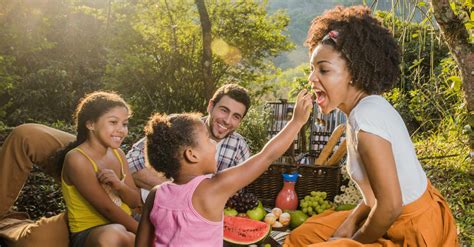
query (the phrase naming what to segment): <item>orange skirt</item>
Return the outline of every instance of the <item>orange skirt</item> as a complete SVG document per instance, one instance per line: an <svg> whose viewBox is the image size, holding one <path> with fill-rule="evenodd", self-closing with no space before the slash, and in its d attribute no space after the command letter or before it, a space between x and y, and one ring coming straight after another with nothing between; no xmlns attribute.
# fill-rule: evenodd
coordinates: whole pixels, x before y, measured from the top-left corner
<svg viewBox="0 0 474 247"><path fill-rule="evenodd" d="M446 202L437 189L432 186L429 181L427 189L423 195L415 201L403 207L402 212L398 219L394 222L385 235L374 243L370 244L362 244L354 240L348 239L340 239L333 241L325 242L330 238L352 211L328 211L310 218L302 225L297 228L285 239L284 246L343 246L352 247L369 246L378 247L382 246L386 247L399 246L441 246L445 247L458 246L456 226L454 219Z"/></svg>

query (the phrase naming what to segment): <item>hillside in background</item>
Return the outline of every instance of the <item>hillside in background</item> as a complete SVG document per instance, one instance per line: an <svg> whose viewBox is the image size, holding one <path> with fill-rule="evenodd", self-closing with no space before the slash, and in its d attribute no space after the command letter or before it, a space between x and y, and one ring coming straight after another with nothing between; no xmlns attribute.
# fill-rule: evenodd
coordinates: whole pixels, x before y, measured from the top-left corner
<svg viewBox="0 0 474 247"><path fill-rule="evenodd" d="M282 10L286 12L290 18L290 22L287 28L287 34L295 45L295 47L292 51L286 52L279 56L274 60L276 66L285 69L295 67L303 63L307 63L308 59L308 54L307 49L304 45L308 28L313 18L321 14L326 10L338 5L348 6L353 5L362 4L363 0L320 0L316 1L312 0L268 0L268 9L269 13L274 13L275 11ZM373 9L382 10L391 10L391 0L383 0L377 1L377 5ZM372 0L365 1L368 5L372 5Z"/></svg>

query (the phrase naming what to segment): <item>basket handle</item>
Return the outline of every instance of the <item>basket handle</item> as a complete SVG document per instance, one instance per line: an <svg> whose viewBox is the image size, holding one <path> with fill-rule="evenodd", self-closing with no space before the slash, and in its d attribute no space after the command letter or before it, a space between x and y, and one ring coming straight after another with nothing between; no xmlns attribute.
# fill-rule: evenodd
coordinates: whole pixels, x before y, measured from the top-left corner
<svg viewBox="0 0 474 247"><path fill-rule="evenodd" d="M327 143L322 150L319 156L315 161L314 163L317 165L323 165L327 163L327 160L333 149L342 134L344 133L345 129L345 124L339 124L335 129L328 140Z"/></svg>

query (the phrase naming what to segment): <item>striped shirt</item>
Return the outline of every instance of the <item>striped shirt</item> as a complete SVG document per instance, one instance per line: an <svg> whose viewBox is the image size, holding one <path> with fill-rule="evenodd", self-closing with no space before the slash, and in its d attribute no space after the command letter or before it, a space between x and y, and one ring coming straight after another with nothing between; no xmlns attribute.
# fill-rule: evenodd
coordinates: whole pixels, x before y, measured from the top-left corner
<svg viewBox="0 0 474 247"><path fill-rule="evenodd" d="M216 154L217 158L217 165L218 171L224 170L224 169L235 166L241 163L250 157L250 152L247 144L244 138L240 134L233 132L232 134L220 141L217 145L217 150Z"/></svg>

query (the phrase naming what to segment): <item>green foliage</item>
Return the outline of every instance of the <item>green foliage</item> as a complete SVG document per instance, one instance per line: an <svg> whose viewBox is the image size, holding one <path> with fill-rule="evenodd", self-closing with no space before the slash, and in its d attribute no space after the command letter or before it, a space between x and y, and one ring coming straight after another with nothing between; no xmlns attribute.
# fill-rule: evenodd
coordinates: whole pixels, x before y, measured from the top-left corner
<svg viewBox="0 0 474 247"><path fill-rule="evenodd" d="M278 71L269 59L289 49L293 46L282 32L288 24L289 18L282 12L267 15L266 2L221 0L206 2L212 24L213 46L213 85L204 85L201 62L202 52L202 37L199 17L194 2L189 0L169 1L155 1L145 0L136 2L122 1L54 0L45 2L4 0L0 8L0 84L0 115L9 126L29 121L71 121L71 114L80 97L89 92L100 89L112 89L122 94L133 106L137 123L143 123L152 112L204 111L208 100L208 92L225 83L235 82L249 88L256 100L274 86L268 82Z"/></svg>
<svg viewBox="0 0 474 247"><path fill-rule="evenodd" d="M293 89L289 92L289 96L290 100L292 100L296 99L296 97L301 90L305 89L309 92L311 92L312 91L311 84L308 80L307 78L308 78L310 73L310 69L306 66L303 67L304 76L299 78L294 78L293 83L292 81Z"/></svg>
<svg viewBox="0 0 474 247"><path fill-rule="evenodd" d="M239 133L244 137L248 144L252 154L258 153L264 146L268 140L268 131L267 126L270 126L270 121L271 113L270 109L266 108L264 104L255 105L250 108L245 117L242 121L237 131Z"/></svg>
<svg viewBox="0 0 474 247"><path fill-rule="evenodd" d="M76 93L74 92L74 88L79 88L71 79L66 70L61 69L56 66L52 65L45 68L39 69L35 72L24 77L16 83L15 88L11 90L12 96L12 104L8 112L8 123L15 125L25 121L41 121L52 122L56 120L70 120L79 98L83 96L85 91L89 91L92 89L83 89ZM82 83L81 87L89 86L86 83ZM92 84L89 88L93 88ZM70 92L69 94L63 92Z"/></svg>
<svg viewBox="0 0 474 247"><path fill-rule="evenodd" d="M13 73L13 75L8 72L12 69L12 65L14 61L14 57L10 56L4 56L0 55L0 119L5 119L6 115L6 111L12 103L8 101L8 97L11 93L12 88L14 87L14 83L18 78Z"/></svg>
<svg viewBox="0 0 474 247"><path fill-rule="evenodd" d="M427 173L430 180L446 199L456 220L459 231L459 236L462 247L471 242L474 237L474 223L474 199L472 189L474 186L474 175L472 172L472 165L473 161L469 154L468 136L463 133L463 127L456 123L450 118L444 118L439 123L439 127L427 133L422 133L416 134L413 138L418 154L420 160Z"/></svg>
<svg viewBox="0 0 474 247"><path fill-rule="evenodd" d="M40 168L35 165L29 175L24 187L23 187L21 192L12 208L12 210L19 212L24 212L28 213L29 217L34 220L38 220L42 217L50 217L65 211L66 207L63 198L60 185L51 177L45 174Z"/></svg>
<svg viewBox="0 0 474 247"><path fill-rule="evenodd" d="M456 114L448 112L452 109L458 109L462 103L462 93L459 89L459 84L451 82L459 77L459 70L454 62L450 57L447 48L440 38L440 33L431 26L424 22L418 23L404 21L399 17L393 16L392 13L379 11L375 13L382 19L382 23L391 29L398 40L402 51L402 76L397 88L386 94L386 98L391 102L400 113L405 121L411 133L418 131L427 131L435 128L440 120L446 117L453 117Z"/></svg>
<svg viewBox="0 0 474 247"><path fill-rule="evenodd" d="M128 150L130 150L133 144L138 141L142 138L145 137L144 130L144 125L142 124L133 124L129 125L129 131L127 136L122 144L121 149L125 151L123 152L128 152Z"/></svg>
<svg viewBox="0 0 474 247"><path fill-rule="evenodd" d="M116 18L112 28L119 34L111 45L115 48L110 52L105 81L108 86L122 92L130 99L139 119L143 119L153 112L204 111L208 100L205 93L206 86L216 89L220 85L230 82L236 82L251 89L254 99L270 89L269 85L264 83L276 69L268 58L275 56L281 52L290 49L291 45L281 31L288 24L288 18L280 12L270 16L266 13L264 4L251 1L210 1L207 6L212 24L213 46L213 73L214 85L204 85L201 67L202 39L198 14L192 1L144 1L134 6L133 12L122 15L122 19ZM122 13L131 7L117 5L114 13Z"/></svg>
<svg viewBox="0 0 474 247"><path fill-rule="evenodd" d="M402 75L399 86L403 90L411 90L413 87L413 83L418 83L423 84L428 82L433 72L433 65L439 64L442 59L448 56L448 49L444 43L439 39L440 33L431 26L423 22L417 23L404 20L402 17L393 16L392 12L377 11L376 14L382 21L383 25L390 29L399 43L403 55L402 68Z"/></svg>
<svg viewBox="0 0 474 247"><path fill-rule="evenodd" d="M88 92L101 88L100 78L102 74L104 53L100 35L103 24L94 17L78 11L72 10L73 3L68 1L60 1L54 0L43 3L27 1L15 1L7 0L2 2L0 10L3 14L0 18L0 57L4 58L0 63L1 79L0 83L2 90L6 85L8 90L2 91L2 105L0 109L0 115L3 111L6 116L5 121L10 125L14 125L28 121L40 121L71 120L71 114L78 99ZM81 4L75 0L74 4Z"/></svg>
<svg viewBox="0 0 474 247"><path fill-rule="evenodd" d="M268 140L267 126L269 126L270 120L270 109L267 109L264 104L252 106L247 113L241 123L237 132L243 136L249 145L250 151L253 154L260 152L267 142Z"/></svg>
<svg viewBox="0 0 474 247"><path fill-rule="evenodd" d="M385 95L387 98L402 115L412 133L418 131L428 133L432 130L437 130L441 120L448 119L457 125L464 126L467 122L467 113L464 106L463 93L459 85L459 71L456 64L452 58L446 58L437 65L435 72L438 76L429 78L428 82L422 83L413 83L413 89L407 92L397 88L389 92Z"/></svg>
<svg viewBox="0 0 474 247"><path fill-rule="evenodd" d="M283 53L274 60L275 63L279 68L286 69L299 66L300 64L308 62L308 48L303 46L306 38L309 25L314 18L322 14L326 10L330 9L337 5L350 6L350 5L365 4L374 5L374 9L387 10L391 9L392 2L388 1L381 1L341 0L271 0L268 4L268 11L271 13L284 9L290 19L286 33L295 44L295 49Z"/></svg>

